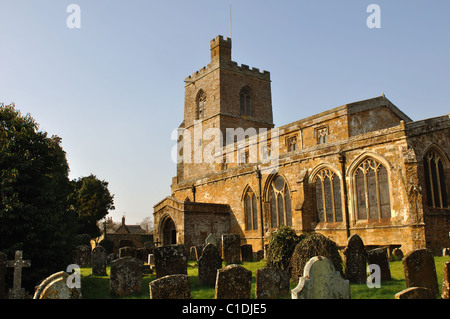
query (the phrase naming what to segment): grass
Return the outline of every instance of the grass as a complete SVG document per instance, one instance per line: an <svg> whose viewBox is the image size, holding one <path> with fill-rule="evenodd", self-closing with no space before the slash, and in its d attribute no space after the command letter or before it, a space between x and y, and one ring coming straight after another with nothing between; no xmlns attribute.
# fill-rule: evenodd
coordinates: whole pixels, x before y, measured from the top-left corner
<svg viewBox="0 0 450 319"><path fill-rule="evenodd" d="M369 288L364 284L353 284L350 286L352 299L393 299L396 293L406 289L406 285L404 275L402 261L390 262L391 275L392 279L381 283L381 288ZM91 268L81 268L82 284L82 295L84 299L114 299L109 294L109 276L110 270L108 266L107 271L107 276L93 276ZM210 287L202 286L198 284L198 269L196 261L189 261L188 266L188 273L191 283L191 299L214 299L214 288ZM243 262L241 265L252 272L252 281L251 298L254 299L255 295L255 282L256 270L265 266L265 260L255 262ZM127 297L127 299L149 299L149 283L156 278L154 274L143 276L142 289L141 293L133 296ZM439 287L441 294L444 268L445 262L450 261L450 257L435 257L435 263ZM295 288L296 283L291 283L291 289Z"/></svg>

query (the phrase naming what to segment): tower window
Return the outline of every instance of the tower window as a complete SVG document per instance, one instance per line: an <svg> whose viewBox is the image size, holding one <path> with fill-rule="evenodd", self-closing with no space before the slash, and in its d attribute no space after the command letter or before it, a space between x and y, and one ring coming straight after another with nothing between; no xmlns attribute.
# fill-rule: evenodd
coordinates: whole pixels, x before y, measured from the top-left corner
<svg viewBox="0 0 450 319"><path fill-rule="evenodd" d="M243 87L240 93L240 114L243 115L251 116L252 115L252 111L251 98L250 89L247 87Z"/></svg>
<svg viewBox="0 0 450 319"><path fill-rule="evenodd" d="M197 102L196 115L196 119L201 119L205 117L206 107L206 100L207 96L205 92L202 90L201 89L197 95Z"/></svg>

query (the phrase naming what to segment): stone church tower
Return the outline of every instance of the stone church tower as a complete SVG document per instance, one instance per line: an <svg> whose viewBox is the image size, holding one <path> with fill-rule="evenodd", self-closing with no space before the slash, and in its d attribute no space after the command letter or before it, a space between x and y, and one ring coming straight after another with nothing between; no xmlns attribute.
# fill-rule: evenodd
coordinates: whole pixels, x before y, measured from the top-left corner
<svg viewBox="0 0 450 319"><path fill-rule="evenodd" d="M249 135L256 133L263 129L268 129L274 128L272 110L270 73L256 68L249 68L246 64L239 65L231 59L231 49L232 43L231 39L218 36L210 41L211 60L209 64L185 79L185 93L184 120L179 129L179 136L184 137L182 151L184 156L183 163L178 164L177 177L179 182L197 177L199 173L214 172L215 166L205 158L208 154L203 154L209 142L218 142L216 150L221 146L236 142L238 138L233 132L240 129ZM222 158L214 158L214 163L225 162ZM208 138L208 131L215 133L215 138ZM221 133L219 138L216 133Z"/></svg>

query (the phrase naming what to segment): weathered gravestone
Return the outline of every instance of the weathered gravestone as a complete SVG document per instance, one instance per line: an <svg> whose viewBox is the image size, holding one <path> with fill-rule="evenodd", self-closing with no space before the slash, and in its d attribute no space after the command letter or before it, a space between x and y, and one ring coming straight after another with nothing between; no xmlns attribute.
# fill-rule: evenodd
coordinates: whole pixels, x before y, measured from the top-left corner
<svg viewBox="0 0 450 319"><path fill-rule="evenodd" d="M240 263L241 261L240 237L238 234L237 234L226 234L222 235L222 255L224 260L227 264L231 264Z"/></svg>
<svg viewBox="0 0 450 319"><path fill-rule="evenodd" d="M202 253L202 251L204 247L204 245L198 245L196 246L192 246L190 249L189 259L192 260L198 261Z"/></svg>
<svg viewBox="0 0 450 319"><path fill-rule="evenodd" d="M403 259L404 257L403 251L399 248L395 248L392 252L393 260L397 260L399 261Z"/></svg>
<svg viewBox="0 0 450 319"><path fill-rule="evenodd" d="M24 288L21 288L22 276L22 268L31 266L31 262L28 260L23 260L22 255L23 257L23 251L15 251L15 259L12 261L7 261L7 267L13 267L14 269L13 288L9 290L8 299L24 299L28 298L28 294Z"/></svg>
<svg viewBox="0 0 450 319"><path fill-rule="evenodd" d="M148 248L142 247L144 248L137 248L135 251L135 258L139 259L144 262L147 262L148 260L148 255L152 253L153 253L153 248Z"/></svg>
<svg viewBox="0 0 450 319"><path fill-rule="evenodd" d="M256 274L255 295L255 299L277 299L281 297L289 296L290 285L289 282L290 276L288 272L278 268L267 267L265 268L257 269Z"/></svg>
<svg viewBox="0 0 450 319"><path fill-rule="evenodd" d="M444 272L442 288L442 296L441 294L442 299L450 299L450 261L449 261L445 263L444 268Z"/></svg>
<svg viewBox="0 0 450 319"><path fill-rule="evenodd" d="M366 271L367 255L362 239L356 233L349 238L347 246L343 253L345 262L345 273L346 279L348 279L350 283L366 283L367 277Z"/></svg>
<svg viewBox="0 0 450 319"><path fill-rule="evenodd" d="M6 280L5 275L6 277L7 261L7 255L3 253L0 252L0 299L5 299L6 297L6 290L5 292L6 287L5 280Z"/></svg>
<svg viewBox="0 0 450 319"><path fill-rule="evenodd" d="M253 261L253 252L252 245L248 244L241 246L241 253L242 261Z"/></svg>
<svg viewBox="0 0 450 319"><path fill-rule="evenodd" d="M350 284L348 280L344 280L338 271L336 271L332 262L327 257L317 256L310 259L305 265L303 275L299 280L298 286L291 291L292 299L350 299Z"/></svg>
<svg viewBox="0 0 450 319"><path fill-rule="evenodd" d="M92 257L91 264L92 262L92 275L97 276L106 276L107 274L106 270L107 262L107 254L105 248L101 246L96 246L92 251L91 255Z"/></svg>
<svg viewBox="0 0 450 319"><path fill-rule="evenodd" d="M423 287L410 287L396 294L395 295L395 299L434 299L435 297L433 291L427 288Z"/></svg>
<svg viewBox="0 0 450 319"><path fill-rule="evenodd" d="M376 249L370 250L368 253L368 264L375 264L379 266L380 268L381 276L380 280L382 281L386 281L391 279L391 275L390 271L388 254L387 249L388 248L378 248Z"/></svg>
<svg viewBox="0 0 450 319"><path fill-rule="evenodd" d="M419 249L411 252L406 255L403 260L403 264L405 276L406 286L407 288L414 287L422 287L429 288L433 293L436 298L439 293L439 289L438 286L437 277L434 260L433 256L430 250L426 249Z"/></svg>
<svg viewBox="0 0 450 319"><path fill-rule="evenodd" d="M37 288L34 295L33 299L81 299L81 287L72 286L70 280L69 276L70 276L67 272L61 271L50 276L45 279Z"/></svg>
<svg viewBox="0 0 450 319"><path fill-rule="evenodd" d="M160 278L169 275L178 274L182 274L187 275L187 259L184 245L169 245L155 248L154 251L155 264L156 278Z"/></svg>
<svg viewBox="0 0 450 319"><path fill-rule="evenodd" d="M131 295L137 293L141 293L142 281L142 261L132 257L128 256L114 260L111 264L110 273L110 285L109 289L110 295L122 297Z"/></svg>
<svg viewBox="0 0 450 319"><path fill-rule="evenodd" d="M250 299L251 282L252 272L239 265L232 264L225 267L217 271L216 283L215 292L215 299Z"/></svg>
<svg viewBox="0 0 450 319"><path fill-rule="evenodd" d="M123 247L119 248L119 258L127 257L131 257L135 258L136 256L136 248L128 246Z"/></svg>
<svg viewBox="0 0 450 319"><path fill-rule="evenodd" d="M80 245L75 248L74 255L74 264L76 264L80 267L88 267L92 265L90 265L91 259L91 247L88 245Z"/></svg>
<svg viewBox="0 0 450 319"><path fill-rule="evenodd" d="M259 250L255 252L253 252L253 259L257 261L259 261L263 259L264 259L264 250Z"/></svg>
<svg viewBox="0 0 450 319"><path fill-rule="evenodd" d="M222 259L219 252L215 246L211 244L207 244L203 249L202 254L198 261L198 281L199 285L207 285L214 286L216 281L217 270L222 268Z"/></svg>
<svg viewBox="0 0 450 319"><path fill-rule="evenodd" d="M149 283L150 299L190 299L190 281L188 275L175 274L177 275L170 275L162 277L153 281Z"/></svg>

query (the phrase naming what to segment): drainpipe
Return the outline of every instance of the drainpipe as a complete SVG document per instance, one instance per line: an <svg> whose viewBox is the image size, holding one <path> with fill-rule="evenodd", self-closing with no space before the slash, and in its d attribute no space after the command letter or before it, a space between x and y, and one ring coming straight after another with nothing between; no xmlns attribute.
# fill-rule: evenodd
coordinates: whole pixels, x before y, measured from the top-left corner
<svg viewBox="0 0 450 319"><path fill-rule="evenodd" d="M196 202L196 189L195 185L192 185L191 189L192 189L193 198L193 202Z"/></svg>
<svg viewBox="0 0 450 319"><path fill-rule="evenodd" d="M346 158L343 152L339 152L339 162L341 165L341 171L343 182L343 186L344 204L344 208L345 220L346 228L347 240L350 236L350 226L349 219L348 198L347 192L346 173L346 168L345 166L346 162Z"/></svg>
<svg viewBox="0 0 450 319"><path fill-rule="evenodd" d="M262 249L264 252L264 256L266 256L264 241L264 224L263 217L262 198L262 189L261 185L262 181L262 175L260 170L257 166L256 175L258 179L259 202L260 220L260 225L261 233L260 231L261 239L261 245Z"/></svg>

